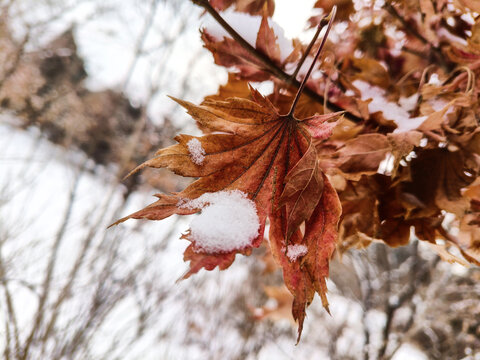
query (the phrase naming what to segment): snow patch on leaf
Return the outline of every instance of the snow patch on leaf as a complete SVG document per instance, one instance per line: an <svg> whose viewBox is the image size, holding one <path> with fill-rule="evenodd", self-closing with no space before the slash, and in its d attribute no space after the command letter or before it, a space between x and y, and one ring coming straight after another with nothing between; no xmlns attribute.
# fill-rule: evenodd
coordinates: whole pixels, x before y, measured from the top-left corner
<svg viewBox="0 0 480 360"><path fill-rule="evenodd" d="M288 257L290 261L295 262L298 258L303 256L307 254L308 250L307 246L300 244L294 244L296 245L291 245L287 246L286 251L287 257ZM285 247L283 250L285 251Z"/></svg>
<svg viewBox="0 0 480 360"><path fill-rule="evenodd" d="M202 209L201 214L194 218L190 225L190 236L197 250L209 253L224 253L249 247L259 234L260 223L255 204L252 200L248 199L246 194L238 190L222 191L214 193L206 193L196 199L188 201L178 206L182 208L193 209Z"/></svg>
<svg viewBox="0 0 480 360"><path fill-rule="evenodd" d="M205 158L205 151L202 146L201 142L196 138L193 138L187 142L187 146L192 160L196 165L202 165Z"/></svg>
<svg viewBox="0 0 480 360"><path fill-rule="evenodd" d="M434 73L430 76L428 83L429 84L437 86L441 86L442 84L442 83L439 78L438 74Z"/></svg>
<svg viewBox="0 0 480 360"><path fill-rule="evenodd" d="M402 132L412 130L418 128L428 116L423 116L411 118L408 112L411 108L414 98L408 98L399 100L401 106L393 102L388 101L385 96L385 90L377 86L373 86L366 82L361 80L355 80L353 84L361 93L361 99L364 101L371 99L371 101L368 105L369 113L382 112L385 118L392 120L397 124L397 128L394 132Z"/></svg>

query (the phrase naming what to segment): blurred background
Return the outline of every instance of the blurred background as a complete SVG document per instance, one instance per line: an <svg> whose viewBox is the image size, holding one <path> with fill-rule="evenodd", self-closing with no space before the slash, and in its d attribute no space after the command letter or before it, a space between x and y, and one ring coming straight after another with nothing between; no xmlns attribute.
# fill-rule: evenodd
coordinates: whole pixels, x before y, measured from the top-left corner
<svg viewBox="0 0 480 360"><path fill-rule="evenodd" d="M189 181L163 171L145 171L122 182L126 173L150 157L159 148L172 144L176 132L197 133L194 123L166 94L196 102L217 91L218 86L228 80L226 70L214 65L211 54L203 49L198 30L209 18L187 0L0 0L0 349L4 359L424 359L480 359L480 270L442 261L426 245L413 240L409 246L393 249L377 243L365 250L349 252L332 262L330 285L331 317L316 300L308 310L302 340L296 347L296 327L290 314L292 299L283 284L282 276L265 247L257 250L249 257L239 257L227 271L202 272L185 281L175 282L188 269L181 257L188 243L177 239L188 228L189 218L170 218L161 222L130 221L107 230L108 224L150 203L155 192L180 191ZM274 19L285 31L286 37L310 38L305 29L314 1L293 2L277 0Z"/></svg>

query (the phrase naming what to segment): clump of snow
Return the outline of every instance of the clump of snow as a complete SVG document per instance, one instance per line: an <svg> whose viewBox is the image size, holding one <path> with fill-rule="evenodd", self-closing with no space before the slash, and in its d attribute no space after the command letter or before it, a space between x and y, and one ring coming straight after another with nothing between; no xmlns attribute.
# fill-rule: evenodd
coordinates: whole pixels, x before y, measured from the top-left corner
<svg viewBox="0 0 480 360"><path fill-rule="evenodd" d="M206 193L196 199L188 201L179 205L182 208L193 209L202 208L202 213L196 216L190 225L191 237L194 242L196 249L210 253L223 253L245 248L252 245L253 240L257 238L259 234L260 223L255 204L252 200L248 199L246 194L238 190L222 191L214 193Z"/></svg>
<svg viewBox="0 0 480 360"><path fill-rule="evenodd" d="M417 104L418 99L419 95L417 92L409 97L402 97L399 99L399 103L402 108L407 111L410 111L414 110Z"/></svg>
<svg viewBox="0 0 480 360"><path fill-rule="evenodd" d="M415 129L419 126L426 120L426 116L411 118L408 112L412 107L413 100L417 100L412 97L401 99L399 100L400 105L387 100L385 96L385 90L377 86L373 86L366 82L361 80L354 80L353 85L361 92L361 99L365 101L370 99L372 100L368 105L369 113L382 112L385 118L394 121L397 125L395 132L403 132Z"/></svg>
<svg viewBox="0 0 480 360"><path fill-rule="evenodd" d="M438 76L438 74L434 73L430 76L428 83L429 84L437 86L441 86L442 84Z"/></svg>
<svg viewBox="0 0 480 360"><path fill-rule="evenodd" d="M450 106L449 104L446 100L442 99L430 99L428 102L429 104L435 112L443 110L448 104L449 106L446 112L445 111L445 115L451 114L454 110L454 106L451 104Z"/></svg>
<svg viewBox="0 0 480 360"><path fill-rule="evenodd" d="M187 146L192 160L196 165L202 165L205 158L206 153L202 146L201 142L196 138L193 138L187 142Z"/></svg>
<svg viewBox="0 0 480 360"><path fill-rule="evenodd" d="M222 13L222 16L228 24L248 42L251 46L255 47L258 31L259 30L262 18L261 16L254 16L244 13L240 13L229 10ZM279 45L281 56L281 61L284 61L293 50L292 41L286 38L283 28L281 27L275 22L268 18L268 23L271 28L273 28L274 32L277 37L277 44ZM221 41L224 37L232 38L217 22L209 21L205 26L209 34Z"/></svg>
<svg viewBox="0 0 480 360"><path fill-rule="evenodd" d="M289 260L293 262L297 260L298 258L303 256L307 254L308 250L307 246L300 244L294 244L296 245L291 245L287 246L286 251L287 256Z"/></svg>

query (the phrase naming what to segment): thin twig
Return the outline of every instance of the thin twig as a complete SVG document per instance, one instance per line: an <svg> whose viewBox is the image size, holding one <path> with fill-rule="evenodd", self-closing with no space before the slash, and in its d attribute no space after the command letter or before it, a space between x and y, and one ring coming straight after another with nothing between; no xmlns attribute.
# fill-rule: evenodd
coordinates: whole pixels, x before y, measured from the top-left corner
<svg viewBox="0 0 480 360"><path fill-rule="evenodd" d="M50 292L50 288L57 259L57 256L60 245L64 237L73 209L81 176L84 169L85 163L80 170L80 173L76 176L75 181L70 192L66 210L63 220L52 247L49 259L38 305L34 321L29 335L26 341L21 356L19 353L19 359L26 360L28 356L29 349L39 330L45 314L45 306Z"/></svg>
<svg viewBox="0 0 480 360"><path fill-rule="evenodd" d="M159 0L152 0L151 6L149 10L149 15L146 21L139 38L136 44L134 53L134 57L131 63L128 68L122 88L125 91L131 79L133 73L140 57L147 37L152 27L156 14Z"/></svg>
<svg viewBox="0 0 480 360"><path fill-rule="evenodd" d="M291 108L287 116L293 117L293 114L300 97L309 78L316 62L326 42L327 38L332 26L336 13L336 6L334 6L329 16L329 20L327 29L317 52L311 65L308 70L299 87L297 93L291 106ZM318 27L320 30L323 22L321 22Z"/></svg>
<svg viewBox="0 0 480 360"><path fill-rule="evenodd" d="M308 56L322 29L325 24L326 19L324 16L320 22L320 23L315 34L310 43L303 54L294 72L291 76L295 80L297 76L299 71L303 65L303 64Z"/></svg>
<svg viewBox="0 0 480 360"><path fill-rule="evenodd" d="M5 320L5 324L8 337L5 350L5 356L10 353L10 329L9 331L10 323L13 328L13 333L15 344L15 350L18 354L20 350L20 344L17 319L10 290L8 289L8 285L7 281L3 275L1 282L4 292L7 310L7 316ZM0 274L5 275L6 271L3 261L2 247L0 242Z"/></svg>

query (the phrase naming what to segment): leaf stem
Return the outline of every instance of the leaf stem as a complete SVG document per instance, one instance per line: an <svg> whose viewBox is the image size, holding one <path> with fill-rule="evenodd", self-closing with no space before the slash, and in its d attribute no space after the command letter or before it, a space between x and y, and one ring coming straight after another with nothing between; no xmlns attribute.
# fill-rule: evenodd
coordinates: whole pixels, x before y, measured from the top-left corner
<svg viewBox="0 0 480 360"><path fill-rule="evenodd" d="M321 52L325 44L332 26L336 13L336 6L333 7L328 17L329 19L328 26L326 30L325 34L322 39L322 41L311 65L301 83L294 100L292 104L291 108L287 116L292 117L295 109L297 105L299 99L305 87L307 81L310 76L315 64L316 63ZM323 21L321 21L318 27L320 29L323 25ZM317 34L319 31L317 29Z"/></svg>
<svg viewBox="0 0 480 360"><path fill-rule="evenodd" d="M314 36L305 51L296 68L294 72L291 76L295 80L298 74L298 73L306 59L311 50L319 35L321 31L321 30L327 21L327 17L323 17L320 22L316 32Z"/></svg>
<svg viewBox="0 0 480 360"><path fill-rule="evenodd" d="M207 0L190 0L195 4L205 9L225 30L236 41L248 52L253 56L260 60L265 65L265 70L270 72L274 76L289 85L292 85L298 88L300 86L300 82L295 79L290 75L286 73L270 60L271 59L258 51L253 47L226 22L221 16L210 4ZM305 86L304 92L313 99L321 104L326 103L329 109L333 111L345 111L345 117L354 122L357 123L363 122L363 119L357 116L343 108L329 101L325 101L324 97L311 89Z"/></svg>

